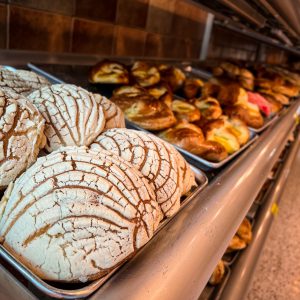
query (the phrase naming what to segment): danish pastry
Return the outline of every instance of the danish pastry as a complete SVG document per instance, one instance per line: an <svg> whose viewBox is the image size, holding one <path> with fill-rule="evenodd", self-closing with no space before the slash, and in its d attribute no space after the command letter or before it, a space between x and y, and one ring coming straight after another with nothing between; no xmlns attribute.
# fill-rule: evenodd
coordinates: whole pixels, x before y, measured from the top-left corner
<svg viewBox="0 0 300 300"><path fill-rule="evenodd" d="M160 80L160 74L158 70L155 66L150 65L145 62L138 61L133 64L133 65L131 69L131 74L135 80L140 86L145 87L151 86L157 84Z"/></svg>

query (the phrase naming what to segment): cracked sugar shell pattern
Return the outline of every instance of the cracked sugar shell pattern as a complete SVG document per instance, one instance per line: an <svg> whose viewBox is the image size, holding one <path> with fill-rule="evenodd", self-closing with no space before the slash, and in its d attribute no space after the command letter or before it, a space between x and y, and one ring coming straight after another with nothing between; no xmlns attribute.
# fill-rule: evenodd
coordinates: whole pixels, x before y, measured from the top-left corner
<svg viewBox="0 0 300 300"><path fill-rule="evenodd" d="M71 84L56 84L49 87L45 87L30 94L29 98L38 109L46 121L45 128L45 134L47 138L46 149L49 152L56 150L64 146L89 146L102 131L105 125L105 119L102 106L98 103L93 95L84 89Z"/></svg>
<svg viewBox="0 0 300 300"><path fill-rule="evenodd" d="M182 194L183 188L187 189L187 183L183 183L183 170L180 165L179 157L176 155L177 151L159 139L149 134L135 130L125 129L113 129L103 132L91 145L91 149L105 149L121 157L133 165L147 178L149 183L153 185L157 196L157 200L165 216L169 217L176 213L180 207L180 198ZM185 163L185 174L187 171L188 167ZM186 178L190 181L190 177Z"/></svg>
<svg viewBox="0 0 300 300"><path fill-rule="evenodd" d="M44 145L45 140L44 133L44 120L33 104L24 97L11 92L3 91L0 87L0 189L3 189L33 163L36 161L39 151Z"/></svg>
<svg viewBox="0 0 300 300"><path fill-rule="evenodd" d="M161 219L162 215L155 199L155 194L140 172L119 158L106 151L93 151L83 147L66 147L41 158L15 182L11 192L5 195L4 200L8 199L6 205L2 203L4 211L0 224L0 235L4 246L29 268L43 279L59 281L83 281L95 279L104 275L134 253L151 238Z"/></svg>

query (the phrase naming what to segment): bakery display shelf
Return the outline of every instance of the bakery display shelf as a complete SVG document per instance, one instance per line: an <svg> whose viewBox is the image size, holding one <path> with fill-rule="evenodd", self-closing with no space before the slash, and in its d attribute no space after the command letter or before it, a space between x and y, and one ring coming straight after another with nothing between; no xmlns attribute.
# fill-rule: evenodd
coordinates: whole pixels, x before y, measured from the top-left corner
<svg viewBox="0 0 300 300"><path fill-rule="evenodd" d="M215 300L219 300L222 293L230 276L230 273L231 271L229 266L225 264L225 274L223 279L221 283L216 285L207 284L207 286L206 286L198 299L199 300L210 300L214 299Z"/></svg>
<svg viewBox="0 0 300 300"><path fill-rule="evenodd" d="M229 167L224 169L207 187L199 196L199 201L192 201L153 238L141 251L102 286L90 299L98 299L102 297L106 299L138 299L147 298L150 292L152 299L198 299L217 263L221 258L226 249L228 244L245 216L274 164L277 160L288 138L290 132L294 126L293 116L298 107L297 102L281 115L278 121L262 134L255 146L242 154L240 160L232 163Z"/></svg>
<svg viewBox="0 0 300 300"><path fill-rule="evenodd" d="M232 267L232 273L227 283L221 298L223 300L239 300L244 298L247 294L248 289L250 286L251 279L258 261L259 254L260 254L265 242L274 217L272 210L272 205L278 205L280 201L281 195L291 168L296 155L299 149L300 137L298 132L296 140L291 147L284 163L282 171L279 175L271 192L268 196L265 202L258 212L256 219L256 223L253 229L253 239L250 245L241 254L236 262Z"/></svg>
<svg viewBox="0 0 300 300"><path fill-rule="evenodd" d="M17 259L7 250L0 244L0 257L6 261L12 268L18 272L31 284L40 292L47 296L55 298L75 299L89 296L105 283L113 274L117 272L119 268L128 261L125 261L105 276L97 280L90 282L85 283L81 283L57 284L59 283L45 281L41 279L32 272L23 264ZM208 183L208 180L205 174L200 170L194 167L192 167L198 186L185 197L182 199L181 204L179 211L170 218L164 219L160 224L154 235L158 233L163 227L175 217L177 213L187 205L190 201L195 200L201 191L205 188Z"/></svg>
<svg viewBox="0 0 300 300"><path fill-rule="evenodd" d="M218 169L222 167L236 157L256 141L258 137L254 132L250 131L250 138L248 142L237 151L234 153L230 155L225 159L220 162L212 162L204 159L186 150L181 148L176 145L173 145L184 157L190 164L196 167L206 171L209 171L213 169ZM139 130L150 133L154 134L156 133L151 132L140 127L134 123L127 120L126 121L126 127L130 129L134 129Z"/></svg>

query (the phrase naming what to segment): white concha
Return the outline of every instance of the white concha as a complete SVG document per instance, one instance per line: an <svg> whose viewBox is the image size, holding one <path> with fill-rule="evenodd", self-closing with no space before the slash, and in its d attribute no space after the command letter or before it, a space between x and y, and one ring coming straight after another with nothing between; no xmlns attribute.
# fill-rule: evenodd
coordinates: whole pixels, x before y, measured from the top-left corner
<svg viewBox="0 0 300 300"><path fill-rule="evenodd" d="M0 88L0 189L4 188L31 165L36 161L39 151L45 145L44 126L44 120L41 115L31 102L27 99L10 91L5 91Z"/></svg>
<svg viewBox="0 0 300 300"><path fill-rule="evenodd" d="M176 213L180 207L180 197L187 192L187 188L189 191L195 182L194 176L192 182L192 176L194 175L179 153L170 145L153 135L138 131L123 128L125 129L111 129L104 132L90 145L91 149L105 149L115 154L120 156L136 167L147 178L149 183L153 185L157 196L157 200L165 216L169 217Z"/></svg>
<svg viewBox="0 0 300 300"><path fill-rule="evenodd" d="M56 150L63 146L89 146L102 131L105 125L105 119L102 106L97 102L93 94L80 87L69 84L57 84L47 87L45 87L30 94L28 97L38 109L46 121L45 128L45 134L47 138L46 148L48 152Z"/></svg>
<svg viewBox="0 0 300 300"><path fill-rule="evenodd" d="M20 77L14 72L11 71L4 68L0 68L0 88L4 91L14 92L18 94L21 94L26 96L31 93L33 89L25 80Z"/></svg>
<svg viewBox="0 0 300 300"><path fill-rule="evenodd" d="M0 221L0 235L3 245L31 270L43 279L59 281L83 281L96 279L104 275L133 254L151 238L162 217L160 209L156 201L154 192L141 173L122 159L105 150L95 151L82 147L66 147L59 150L37 160L35 164L16 180L10 194L5 196L6 202L3 215Z"/></svg>
<svg viewBox="0 0 300 300"><path fill-rule="evenodd" d="M44 77L39 75L34 72L26 70L21 69L17 69L15 72L15 74L23 80L26 81L27 85L29 85L34 90L42 88L42 87L51 85L51 83Z"/></svg>
<svg viewBox="0 0 300 300"><path fill-rule="evenodd" d="M105 130L113 128L124 128L125 126L125 118L123 113L121 109L115 104L103 96L99 94L94 94L94 98L95 97L97 102L101 105L104 111L105 121L106 119L105 126Z"/></svg>

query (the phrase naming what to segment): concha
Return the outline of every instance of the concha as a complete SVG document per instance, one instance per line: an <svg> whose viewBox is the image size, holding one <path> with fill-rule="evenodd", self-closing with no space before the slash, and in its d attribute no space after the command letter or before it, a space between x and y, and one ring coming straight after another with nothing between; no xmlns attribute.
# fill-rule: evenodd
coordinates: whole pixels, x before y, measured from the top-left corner
<svg viewBox="0 0 300 300"><path fill-rule="evenodd" d="M14 182L14 186L10 188L1 203L2 217L0 221L0 235L3 245L24 264L42 279L58 281L83 281L96 279L104 275L133 254L151 238L162 217L154 192L141 173L125 161L104 150L96 151L81 147L66 147L38 159L36 163Z"/></svg>
<svg viewBox="0 0 300 300"><path fill-rule="evenodd" d="M155 191L157 196L157 200L165 216L168 217L176 213L180 207L180 200L181 196L187 193L195 183L195 178L189 166L175 148L156 137L150 134L134 130L117 128L119 129L111 129L104 132L92 143L90 147L95 150L104 149L109 151L121 157L133 165L147 178L149 183L153 185Z"/></svg>
<svg viewBox="0 0 300 300"><path fill-rule="evenodd" d="M56 84L33 92L28 97L37 108L43 116L46 122L45 127L45 134L47 138L46 149L49 152L56 150L64 146L89 146L105 127L105 118L103 108L96 100L93 94L80 87L69 84Z"/></svg>
<svg viewBox="0 0 300 300"><path fill-rule="evenodd" d="M39 112L30 101L24 97L16 94L10 91L5 91L0 88L0 189L4 188L31 165L36 161L40 148L43 148L45 143L44 128L44 121Z"/></svg>

